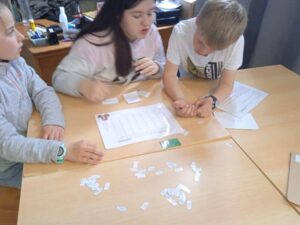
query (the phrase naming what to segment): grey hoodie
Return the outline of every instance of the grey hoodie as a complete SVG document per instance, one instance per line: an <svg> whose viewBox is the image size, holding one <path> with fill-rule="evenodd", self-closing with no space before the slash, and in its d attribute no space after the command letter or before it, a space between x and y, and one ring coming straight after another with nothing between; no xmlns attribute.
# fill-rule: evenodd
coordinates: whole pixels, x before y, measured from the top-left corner
<svg viewBox="0 0 300 225"><path fill-rule="evenodd" d="M49 163L56 158L59 147L62 143L58 141L51 141L42 139L26 137L28 122L31 117L34 106L40 112L42 119L42 126L47 125L56 125L64 127L64 119L61 104L52 87L48 86L35 72L32 68L28 66L23 58L20 57L7 63L0 61L0 171L3 171L10 167L17 162L36 163L40 162Z"/></svg>

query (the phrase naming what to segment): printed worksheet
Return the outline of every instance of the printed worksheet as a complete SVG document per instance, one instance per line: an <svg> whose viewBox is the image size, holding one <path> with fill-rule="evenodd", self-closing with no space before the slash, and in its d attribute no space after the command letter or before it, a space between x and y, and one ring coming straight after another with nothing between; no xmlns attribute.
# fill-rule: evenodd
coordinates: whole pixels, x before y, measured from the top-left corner
<svg viewBox="0 0 300 225"><path fill-rule="evenodd" d="M180 133L184 133L184 129L183 129L163 103L154 104L146 106L127 109L106 113L100 114L95 115L97 124L105 147L106 149L110 149L130 144L153 139L160 138L171 135Z"/></svg>
<svg viewBox="0 0 300 225"><path fill-rule="evenodd" d="M266 92L257 89L242 83L235 81L233 91L231 95L223 101L217 104L217 107L237 117L241 118L251 111L254 108L268 95Z"/></svg>

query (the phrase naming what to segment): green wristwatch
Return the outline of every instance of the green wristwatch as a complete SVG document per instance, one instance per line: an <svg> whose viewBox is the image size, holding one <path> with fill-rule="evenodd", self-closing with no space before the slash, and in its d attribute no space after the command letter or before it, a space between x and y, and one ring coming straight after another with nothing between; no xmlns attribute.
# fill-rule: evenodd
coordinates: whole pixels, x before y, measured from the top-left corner
<svg viewBox="0 0 300 225"><path fill-rule="evenodd" d="M56 158L56 163L59 164L63 164L64 162L64 157L66 156L67 152L67 150L64 144L63 144L59 146L59 148Z"/></svg>
<svg viewBox="0 0 300 225"><path fill-rule="evenodd" d="M204 97L206 98L210 98L208 97L212 98L213 102L212 100L212 109L215 109L216 107L216 106L218 99L213 95L208 95Z"/></svg>

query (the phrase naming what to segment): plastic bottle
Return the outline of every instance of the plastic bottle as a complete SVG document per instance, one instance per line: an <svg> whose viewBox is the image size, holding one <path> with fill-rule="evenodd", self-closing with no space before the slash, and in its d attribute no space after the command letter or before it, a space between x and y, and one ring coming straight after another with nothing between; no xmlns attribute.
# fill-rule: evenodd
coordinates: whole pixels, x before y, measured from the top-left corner
<svg viewBox="0 0 300 225"><path fill-rule="evenodd" d="M24 25L28 26L29 25L29 21L33 21L33 19L29 4L28 0L18 0L18 2L20 9L22 17L22 21Z"/></svg>
<svg viewBox="0 0 300 225"><path fill-rule="evenodd" d="M60 27L62 28L63 32L64 39L68 38L68 33L67 35L68 27L68 21L67 17L65 13L65 8L61 6L60 8L59 6L60 11L59 18Z"/></svg>
<svg viewBox="0 0 300 225"><path fill-rule="evenodd" d="M157 2L156 0L156 5L159 9L164 10L169 10L177 8L181 6L181 4L179 0L158 0Z"/></svg>

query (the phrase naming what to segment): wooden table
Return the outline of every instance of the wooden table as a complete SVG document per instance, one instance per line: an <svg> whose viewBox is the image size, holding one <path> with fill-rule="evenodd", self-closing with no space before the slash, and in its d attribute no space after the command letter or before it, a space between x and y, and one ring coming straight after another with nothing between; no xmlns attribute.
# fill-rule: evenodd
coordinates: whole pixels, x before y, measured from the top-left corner
<svg viewBox="0 0 300 225"><path fill-rule="evenodd" d="M38 46L33 46L29 39L28 40L27 33L28 27L25 27L20 23L15 26L21 33L27 37L24 41L23 48L21 54L25 59L28 64L35 68L36 72L40 75L43 80L47 82L48 86L52 84L52 75L60 61L66 56L72 46L72 42L64 42L60 41L58 45L46 46L36 47ZM160 32L165 50L167 49L168 41L172 31L173 27L172 25L166 26L158 27L159 32ZM37 25L40 24L44 26L49 26L57 23L50 21L46 19L36 20Z"/></svg>
<svg viewBox="0 0 300 225"><path fill-rule="evenodd" d="M255 131L239 130L228 130L233 138L251 159L280 191L284 195L286 196L290 156L290 152L300 152L300 104L298 103L300 98L300 77L296 74L282 66L272 66L242 70L238 71L237 80L244 83L252 86L270 94L251 112L261 129ZM209 89L212 82L200 80L184 80L184 84L196 95L205 95ZM295 206L300 211L300 206Z"/></svg>
<svg viewBox="0 0 300 225"><path fill-rule="evenodd" d="M138 82L126 86L114 85L112 95L118 97L120 102L119 104L112 105L92 104L82 99L59 95L64 109L65 118L66 122L65 141L68 142L79 140L83 138L95 143L100 149L105 149L94 117L95 114L115 111L117 110L153 104L163 102L174 115L175 113L171 106L171 102L169 98L162 89L160 80L148 80L150 81ZM189 132L185 135L181 134L170 136L164 138L147 141L125 146L110 150L104 150L105 156L103 161L111 161L123 158L152 153L163 150L160 145L160 141L167 140L173 137L177 137L183 146L187 146L216 140L225 139L230 137L229 133L212 117L207 119L195 118L188 119L175 116L183 128ZM26 164L24 168L24 176L30 176L53 171L70 169L78 165L71 163L66 163L62 166L57 165L37 164ZM151 93L149 97L144 99L141 103L128 105L121 94L133 91L138 89L147 91ZM39 114L35 113L29 124L28 135L34 137L39 137L41 129ZM183 89L189 98L195 98L187 89Z"/></svg>
<svg viewBox="0 0 300 225"><path fill-rule="evenodd" d="M156 153L119 160L94 166L84 167L78 166L73 170L24 178L22 188L18 222L19 225L62 224L104 224L108 225L113 224L131 225L140 224L176 224L180 225L184 224L195 225L203 224L210 225L254 225L281 225L286 224L293 225L300 224L300 217L295 211L252 163L232 140L228 140L192 146L170 151ZM192 201L192 209L188 210L185 205L172 206L160 193L163 189L177 186L182 183L192 191L186 197ZM105 182L111 182L111 188L97 196L86 187L80 186L81 179L95 174L101 175L99 183L102 188ZM153 172L147 172L145 178L138 180L129 169L133 166L133 161L138 161L140 169L155 166L156 170L163 170L163 174L158 176ZM199 182L194 182L194 174L189 165L194 161L203 170ZM166 162L173 162L184 169L183 172L176 172L166 166ZM149 202L149 207L144 211L139 208L145 200ZM120 212L115 209L119 205L127 207L128 212Z"/></svg>
<svg viewBox="0 0 300 225"><path fill-rule="evenodd" d="M299 207L289 203L285 198L290 152L298 149L300 132L299 105L293 105L291 100L299 98L299 77L281 66L273 66L239 71L237 80L268 92L269 96L260 103L252 112L260 127L257 131L230 130L231 137L212 117L207 119L192 118L188 119L175 117L183 127L190 132L187 136L176 136L184 145L164 152L160 149L157 140L135 144L105 153L104 163L94 166L67 163L58 165L25 164L19 212L18 224L108 224L183 224L232 225L247 224L296 225L300 224ZM118 96L120 101L119 105L95 105L76 98L60 95L64 108L67 126L65 138L67 141L76 140L84 137L103 147L94 118L95 113L112 111L122 108L136 107L140 104L128 106L120 96L123 93L138 89L151 91L151 95L139 105L147 105L162 101L173 112L170 100L161 89L161 84L156 81L135 83L125 87L115 86L112 96ZM159 193L165 188L177 186L182 183L192 191L186 196L193 202L192 211L181 205L173 206ZM213 83L201 80L184 80L180 83L189 101L194 100L197 96L206 94ZM111 182L111 188L96 196L86 187L80 186L81 179L95 174L101 174L99 183L102 188L105 182ZM134 161L139 161L139 170L155 166L155 170L162 170L163 174L158 176L153 172L147 172L145 178L138 180L130 170ZM36 113L29 124L29 135L38 137L40 130L39 120ZM194 174L190 168L192 160L203 170L199 182L194 182ZM176 172L166 166L166 162L173 162L183 168L183 172ZM119 204L128 207L128 212L120 212L115 209ZM145 212L139 208L145 200L151 203ZM287 106L291 104L291 110L281 106Z"/></svg>
<svg viewBox="0 0 300 225"><path fill-rule="evenodd" d="M268 93L268 97L262 102L251 112L259 125L260 129L255 131L229 130L233 138L282 193L284 195L286 195L290 157L290 152L300 152L300 104L298 103L300 98L300 77L296 74L281 66L267 67L241 71L237 79L242 82L260 89ZM300 213L300 206L295 206Z"/></svg>

